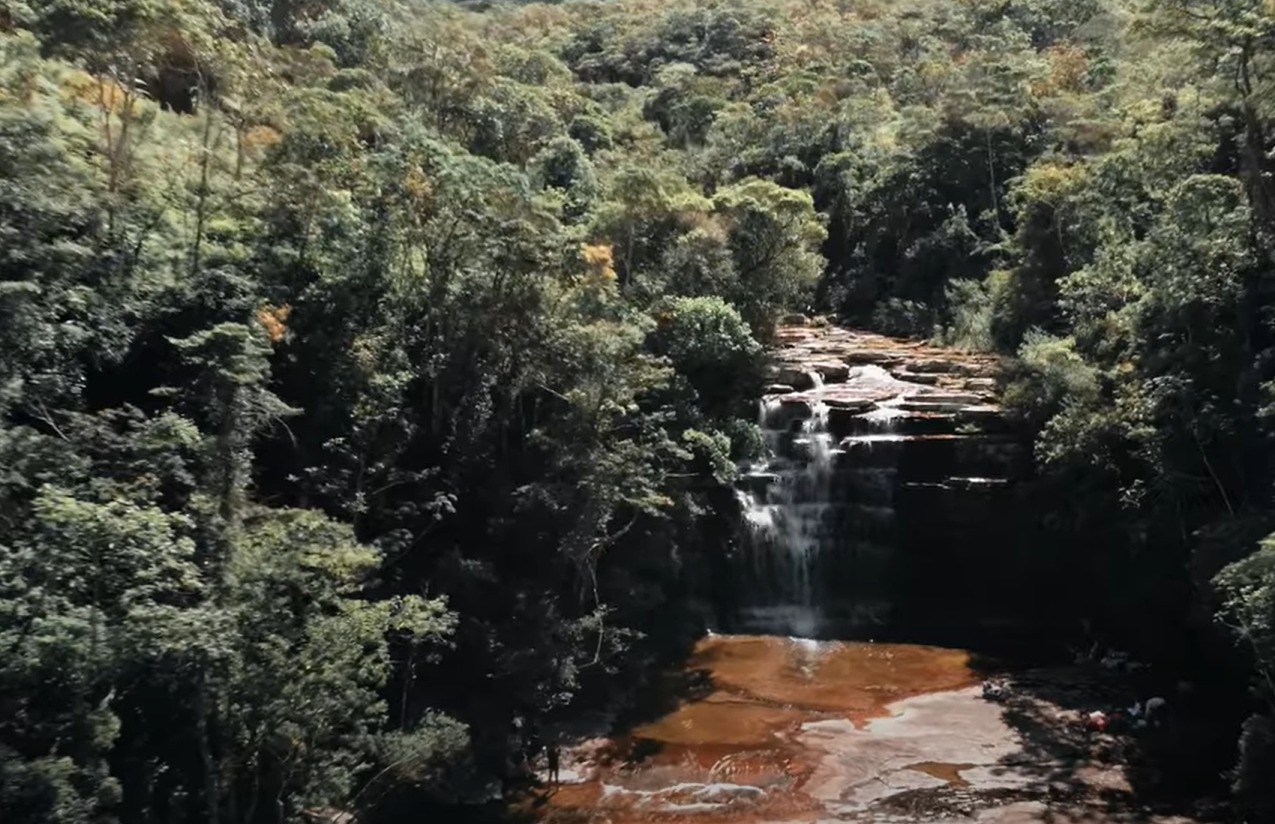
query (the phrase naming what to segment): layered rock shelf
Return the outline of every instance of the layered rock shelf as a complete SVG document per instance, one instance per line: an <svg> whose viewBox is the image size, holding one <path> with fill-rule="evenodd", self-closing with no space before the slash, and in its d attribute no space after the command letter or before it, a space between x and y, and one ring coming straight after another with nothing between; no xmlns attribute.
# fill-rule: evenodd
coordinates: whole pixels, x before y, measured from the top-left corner
<svg viewBox="0 0 1275 824"><path fill-rule="evenodd" d="M848 637L894 628L922 629L955 622L996 623L1001 590L1012 579L1012 548L1022 542L1023 524L1013 515L1015 483L1032 472L1030 446L999 406L998 385L1002 363L993 356L965 353L825 324L790 324L779 329L772 378L761 404L760 421L769 447L767 459L742 466L739 498L745 526L730 613L732 629L807 636Z"/></svg>
<svg viewBox="0 0 1275 824"><path fill-rule="evenodd" d="M816 382L822 385L815 397L834 409L851 414L885 411L914 421L937 417L954 422L1003 420L998 402L997 385L1002 365L999 357L969 353L828 325L790 325L781 326L777 333L779 347L774 354L773 383L767 388L767 396L780 398L786 403L800 405L809 401ZM917 427L918 432L927 431L924 424Z"/></svg>

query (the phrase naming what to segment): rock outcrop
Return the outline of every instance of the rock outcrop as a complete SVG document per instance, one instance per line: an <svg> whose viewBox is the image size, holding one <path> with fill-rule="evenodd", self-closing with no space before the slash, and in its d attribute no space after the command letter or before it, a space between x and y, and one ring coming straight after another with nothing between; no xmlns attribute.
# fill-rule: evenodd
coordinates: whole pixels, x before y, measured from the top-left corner
<svg viewBox="0 0 1275 824"><path fill-rule="evenodd" d="M845 636L898 628L914 632L966 624L991 625L1009 614L1001 606L1005 588L1012 586L1013 548L1023 540L1023 520L1015 515L1015 482L1031 473L1030 445L999 406L998 384L1002 363L997 357L955 351L827 325L790 325L780 328L772 383L762 401L761 421L771 454L765 462L743 467L740 500L748 529L735 583L734 630Z"/></svg>

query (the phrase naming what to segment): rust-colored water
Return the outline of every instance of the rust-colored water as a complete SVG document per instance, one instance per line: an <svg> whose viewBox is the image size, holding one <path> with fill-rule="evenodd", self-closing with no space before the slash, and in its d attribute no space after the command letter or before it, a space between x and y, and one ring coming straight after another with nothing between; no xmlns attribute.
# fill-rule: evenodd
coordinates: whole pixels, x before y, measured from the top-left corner
<svg viewBox="0 0 1275 824"><path fill-rule="evenodd" d="M647 824L651 822L686 821L701 824L740 824L771 820L777 815L788 821L816 818L819 808L801 789L818 756L795 742L793 735L804 723L826 719L847 719L858 725L887 712L887 705L906 697L968 686L975 681L966 652L924 646L802 641L774 637L712 636L700 642L687 667L708 673L712 688L661 718L632 730L629 735L596 745L575 760L564 759L564 783L550 793L540 817L547 824ZM956 777L958 765L920 764L916 768L945 780Z"/></svg>
<svg viewBox="0 0 1275 824"><path fill-rule="evenodd" d="M969 787L969 782L961 776L961 771L975 767L976 765L968 763L919 762L908 766L909 769L921 772L946 782L950 785L956 787Z"/></svg>

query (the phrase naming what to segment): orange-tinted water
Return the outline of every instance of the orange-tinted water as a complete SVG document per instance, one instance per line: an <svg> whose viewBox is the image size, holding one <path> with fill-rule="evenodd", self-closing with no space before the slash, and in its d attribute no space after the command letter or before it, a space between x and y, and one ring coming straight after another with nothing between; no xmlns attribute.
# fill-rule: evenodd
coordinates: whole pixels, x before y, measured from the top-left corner
<svg viewBox="0 0 1275 824"><path fill-rule="evenodd" d="M551 824L580 823L638 824L642 822L691 821L701 824L739 824L773 819L778 814L788 821L816 818L819 807L801 791L817 756L796 742L793 735L803 723L827 719L847 719L858 725L885 712L888 704L910 696L965 687L976 681L966 652L924 646L804 641L772 637L712 636L700 642L687 667L708 673L712 687L705 695L686 701L671 713L610 742L564 773L565 782L550 793L540 819ZM937 777L955 776L959 765L921 764L916 768Z"/></svg>

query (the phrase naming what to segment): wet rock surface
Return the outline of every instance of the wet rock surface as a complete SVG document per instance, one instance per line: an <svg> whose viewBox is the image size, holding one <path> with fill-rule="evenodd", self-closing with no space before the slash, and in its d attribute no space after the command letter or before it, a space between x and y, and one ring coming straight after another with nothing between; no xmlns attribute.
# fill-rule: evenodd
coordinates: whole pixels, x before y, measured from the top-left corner
<svg viewBox="0 0 1275 824"><path fill-rule="evenodd" d="M702 642L687 667L707 677L708 689L685 699L671 712L620 737L584 742L565 756L560 786L547 787L536 808L540 821L627 824L686 821L701 824L747 824L801 822L985 822L995 824L1138 821L1153 824L1188 821L1155 814L1140 803L1129 776L1125 741L1084 731L1074 714L1049 696L1079 692L1083 700L1101 701L1101 694L1067 670L1023 674L1026 681L1050 688L1023 692L1006 704L984 701L976 683L983 673L973 657L963 651L925 646L807 641L770 637L712 636Z"/></svg>
<svg viewBox="0 0 1275 824"><path fill-rule="evenodd" d="M914 429L934 433L955 431L961 423L1004 423L999 405L997 384L1003 364L997 356L963 352L820 323L780 326L774 358L774 383L767 390L766 398L787 403L822 404L845 412L838 427L847 436L886 429L904 434ZM890 420L894 427L880 426Z"/></svg>
<svg viewBox="0 0 1275 824"><path fill-rule="evenodd" d="M995 397L994 390L1003 362L998 356L935 347L923 342L897 339L870 332L843 328L820 321L811 321L781 326L777 332L775 358L777 371L787 374L822 373L825 383L839 383L848 379L847 366L874 365L880 367L899 383L932 387L935 391L988 392L989 401ZM824 371L825 365L832 365L832 370Z"/></svg>

